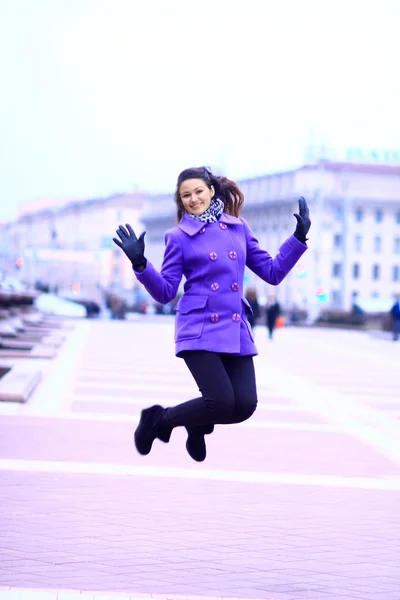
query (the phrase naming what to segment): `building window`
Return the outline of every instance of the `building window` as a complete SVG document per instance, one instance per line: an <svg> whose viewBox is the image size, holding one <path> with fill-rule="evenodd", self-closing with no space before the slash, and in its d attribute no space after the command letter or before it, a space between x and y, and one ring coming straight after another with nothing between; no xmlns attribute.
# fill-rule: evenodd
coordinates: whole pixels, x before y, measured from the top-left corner
<svg viewBox="0 0 400 600"><path fill-rule="evenodd" d="M363 218L363 210L361 208L357 208L355 212L355 218L356 222L361 222Z"/></svg>
<svg viewBox="0 0 400 600"><path fill-rule="evenodd" d="M397 224L400 224L400 211L399 209L396 213L395 218Z"/></svg>
<svg viewBox="0 0 400 600"><path fill-rule="evenodd" d="M374 298L379 298L379 292L377 291L373 291L371 295L373 299Z"/></svg>
<svg viewBox="0 0 400 600"><path fill-rule="evenodd" d="M340 249L342 245L342 235L340 234L335 234L334 237L334 248L336 249Z"/></svg>
<svg viewBox="0 0 400 600"><path fill-rule="evenodd" d="M341 221L343 217L343 211L342 206L338 206L337 208L336 206L336 214L335 218L337 221Z"/></svg>
<svg viewBox="0 0 400 600"><path fill-rule="evenodd" d="M354 240L354 248L355 252L361 252L362 250L362 236L360 235L355 235Z"/></svg>
<svg viewBox="0 0 400 600"><path fill-rule="evenodd" d="M374 252L379 253L381 252L382 241L380 236L375 236L374 241Z"/></svg>
<svg viewBox="0 0 400 600"><path fill-rule="evenodd" d="M333 277L340 277L341 275L342 267L341 263L333 263L333 266L332 271Z"/></svg>
<svg viewBox="0 0 400 600"><path fill-rule="evenodd" d="M373 264L372 275L373 279L375 280L379 280L380 276L380 266L376 264L374 266Z"/></svg>
<svg viewBox="0 0 400 600"><path fill-rule="evenodd" d="M332 306L337 307L339 307L341 303L341 294L339 290L333 290L331 294L332 302Z"/></svg>
<svg viewBox="0 0 400 600"><path fill-rule="evenodd" d="M400 237L396 237L394 240L394 253L396 254L400 254Z"/></svg>
<svg viewBox="0 0 400 600"><path fill-rule="evenodd" d="M354 279L358 279L360 276L360 264L358 263L354 263L353 266L353 277Z"/></svg>
<svg viewBox="0 0 400 600"><path fill-rule="evenodd" d="M375 212L375 219L376 223L381 223L383 220L383 211L381 209L377 209Z"/></svg>
<svg viewBox="0 0 400 600"><path fill-rule="evenodd" d="M392 280L395 281L399 281L400 279L400 269L399 265L394 265L392 269Z"/></svg>

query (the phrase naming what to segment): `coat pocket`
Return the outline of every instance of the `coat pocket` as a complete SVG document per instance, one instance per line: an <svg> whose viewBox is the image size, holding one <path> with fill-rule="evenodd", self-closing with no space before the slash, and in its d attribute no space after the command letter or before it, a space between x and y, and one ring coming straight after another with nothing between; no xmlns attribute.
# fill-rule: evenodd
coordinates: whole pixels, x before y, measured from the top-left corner
<svg viewBox="0 0 400 600"><path fill-rule="evenodd" d="M252 316L254 315L253 310L250 304L246 298L242 298L242 301L245 306L246 313Z"/></svg>
<svg viewBox="0 0 400 600"><path fill-rule="evenodd" d="M201 337L204 325L206 309L208 298L207 296L183 295L175 307L176 314L175 325L175 342L192 339L196 339Z"/></svg>
<svg viewBox="0 0 400 600"><path fill-rule="evenodd" d="M242 298L242 301L244 305L245 309L245 313L246 314L242 315L242 320L246 327L250 337L254 343L254 339L251 327L247 317L250 315L251 317L254 314L250 304L249 303L246 298Z"/></svg>

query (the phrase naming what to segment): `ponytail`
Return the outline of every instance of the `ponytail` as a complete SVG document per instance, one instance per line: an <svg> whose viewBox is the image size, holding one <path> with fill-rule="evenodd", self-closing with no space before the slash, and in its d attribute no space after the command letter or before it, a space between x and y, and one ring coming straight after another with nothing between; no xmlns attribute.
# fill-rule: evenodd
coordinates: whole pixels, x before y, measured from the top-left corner
<svg viewBox="0 0 400 600"><path fill-rule="evenodd" d="M242 206L244 201L244 196L237 184L233 181L223 176L217 176L211 175L211 181L214 186L216 192L216 196L224 202L224 212L232 216L238 217L240 215Z"/></svg>

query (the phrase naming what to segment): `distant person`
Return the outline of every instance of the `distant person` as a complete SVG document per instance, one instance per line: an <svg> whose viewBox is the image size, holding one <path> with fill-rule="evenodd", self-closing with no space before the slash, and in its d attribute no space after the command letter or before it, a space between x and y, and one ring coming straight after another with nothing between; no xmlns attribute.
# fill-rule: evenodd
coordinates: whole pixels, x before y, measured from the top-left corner
<svg viewBox="0 0 400 600"><path fill-rule="evenodd" d="M143 455L149 454L155 438L167 443L174 427L185 427L188 434L186 449L193 460L202 461L206 458L205 434L212 434L215 425L239 423L249 419L257 407L257 394L253 358L257 352L248 322L249 307L243 296L243 285L245 265L268 284L277 285L284 279L307 249L306 240L311 223L305 198L300 198L295 232L283 244L274 259L259 244L248 224L240 215L244 197L236 183L224 177L215 175L206 167L186 169L179 175L175 195L177 210L177 225L165 234L166 247L160 273L145 257L144 232L137 238L131 226L119 226L114 242L123 250L131 262L136 276L156 301L165 304L175 299L182 277L185 277L184 293L176 305L175 338L175 355L184 359L201 393L199 397L173 407L164 408L158 404L143 410L134 437L137 451ZM140 346L141 339L131 341Z"/></svg>
<svg viewBox="0 0 400 600"><path fill-rule="evenodd" d="M358 294L357 292L353 292L352 297L352 309L351 311L353 315L362 318L366 315L365 314L361 307L359 306L358 301Z"/></svg>
<svg viewBox="0 0 400 600"><path fill-rule="evenodd" d="M268 300L266 308L266 323L269 337L272 341L276 325L277 320L281 313L281 309L279 304L274 293L269 293Z"/></svg>
<svg viewBox="0 0 400 600"><path fill-rule="evenodd" d="M248 314L248 320L250 324L251 328L253 328L257 321L259 317L260 313L260 308L258 300L256 289L252 287L247 290L245 297L249 304L252 310L253 314Z"/></svg>
<svg viewBox="0 0 400 600"><path fill-rule="evenodd" d="M395 302L390 311L392 319L392 323L393 341L398 341L400 332L400 295L395 296Z"/></svg>
<svg viewBox="0 0 400 600"><path fill-rule="evenodd" d="M109 300L111 315L112 320L124 320L127 307L126 302L120 297L115 294L111 294Z"/></svg>
<svg viewBox="0 0 400 600"><path fill-rule="evenodd" d="M295 303L294 303L290 312L290 323L293 325L295 325L301 321L300 311Z"/></svg>

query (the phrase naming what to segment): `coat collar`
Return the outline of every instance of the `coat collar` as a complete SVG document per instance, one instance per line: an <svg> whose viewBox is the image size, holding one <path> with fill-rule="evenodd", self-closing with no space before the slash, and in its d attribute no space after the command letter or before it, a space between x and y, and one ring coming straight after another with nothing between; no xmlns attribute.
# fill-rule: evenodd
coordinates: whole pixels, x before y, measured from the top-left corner
<svg viewBox="0 0 400 600"><path fill-rule="evenodd" d="M185 214L182 218L178 225L180 229L190 236L196 235L207 223L191 218L189 215ZM242 222L240 218L229 215L223 212L220 217L219 222L223 222L229 225L242 225Z"/></svg>

